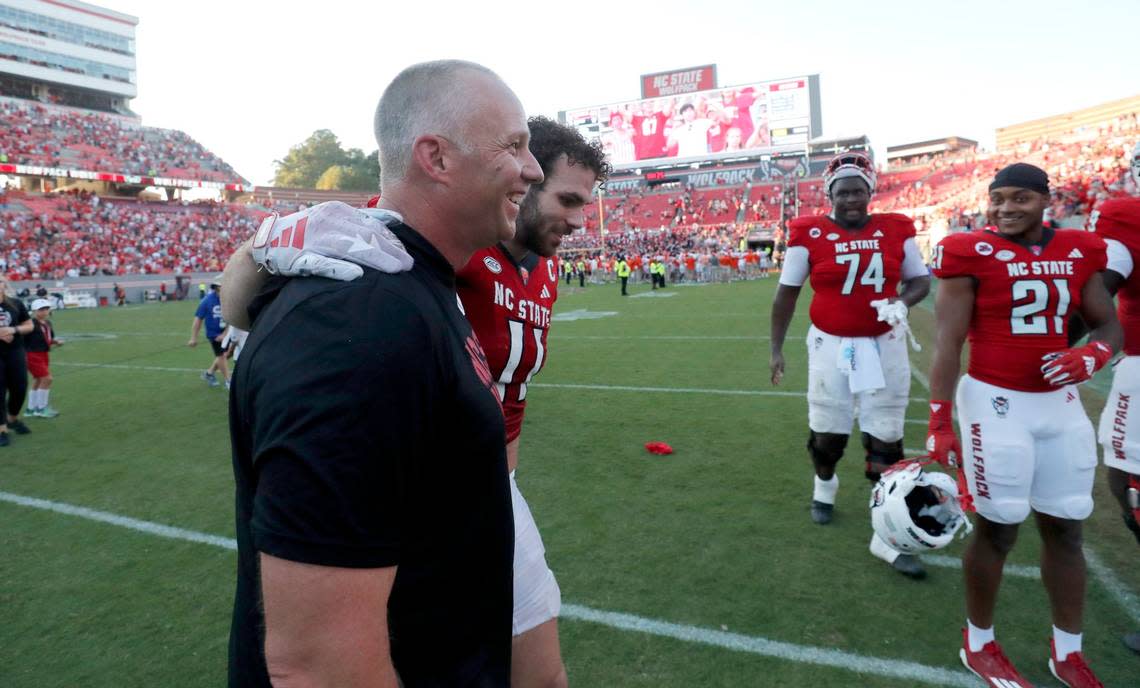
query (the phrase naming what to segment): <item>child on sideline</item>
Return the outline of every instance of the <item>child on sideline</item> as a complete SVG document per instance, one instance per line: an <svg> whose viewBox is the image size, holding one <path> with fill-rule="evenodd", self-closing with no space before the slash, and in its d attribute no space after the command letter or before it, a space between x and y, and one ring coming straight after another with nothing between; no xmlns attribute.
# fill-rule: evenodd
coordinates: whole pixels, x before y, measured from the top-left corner
<svg viewBox="0 0 1140 688"><path fill-rule="evenodd" d="M55 418L60 414L47 404L53 379L49 369L49 352L52 346L60 346L63 342L54 338L54 331L51 323L48 319L51 311L51 302L41 298L32 302L33 328L30 334L25 335L25 341L28 369L33 378L26 415L30 417Z"/></svg>

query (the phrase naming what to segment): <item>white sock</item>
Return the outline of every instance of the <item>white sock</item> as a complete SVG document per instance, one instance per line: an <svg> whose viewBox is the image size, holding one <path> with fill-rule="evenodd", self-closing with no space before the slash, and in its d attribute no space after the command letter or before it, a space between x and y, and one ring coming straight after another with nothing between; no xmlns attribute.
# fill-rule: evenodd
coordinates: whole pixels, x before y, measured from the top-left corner
<svg viewBox="0 0 1140 688"><path fill-rule="evenodd" d="M42 409L48 407L48 400L50 392L50 389L40 389L40 404L38 408Z"/></svg>
<svg viewBox="0 0 1140 688"><path fill-rule="evenodd" d="M33 409L40 409L40 390L32 390L29 396L29 407Z"/></svg>
<svg viewBox="0 0 1140 688"><path fill-rule="evenodd" d="M831 479L826 481L821 479L817 476L814 479L813 500L828 504L834 504L839 484L837 476L833 475Z"/></svg>
<svg viewBox="0 0 1140 688"><path fill-rule="evenodd" d="M1053 636L1056 659L1060 661L1064 661L1068 655L1075 652L1079 653L1082 649L1082 633L1073 634L1060 629L1054 625L1053 628Z"/></svg>
<svg viewBox="0 0 1140 688"><path fill-rule="evenodd" d="M987 629L980 629L967 619L967 633L969 649L972 652L979 652L988 642L993 642L995 638L993 626Z"/></svg>

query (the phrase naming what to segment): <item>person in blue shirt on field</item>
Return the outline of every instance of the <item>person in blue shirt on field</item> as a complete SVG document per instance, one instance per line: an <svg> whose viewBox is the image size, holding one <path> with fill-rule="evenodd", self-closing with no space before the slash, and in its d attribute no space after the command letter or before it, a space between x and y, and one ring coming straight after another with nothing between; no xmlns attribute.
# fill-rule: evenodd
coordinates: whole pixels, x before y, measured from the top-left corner
<svg viewBox="0 0 1140 688"><path fill-rule="evenodd" d="M201 377L212 387L220 385L215 373L220 372L228 390L230 382L225 348L222 343L227 324L222 320L220 297L220 275L211 281L209 291L201 300L196 311L188 346L193 347L197 346L199 333L204 322L207 336L214 354L214 359L209 368L202 373Z"/></svg>

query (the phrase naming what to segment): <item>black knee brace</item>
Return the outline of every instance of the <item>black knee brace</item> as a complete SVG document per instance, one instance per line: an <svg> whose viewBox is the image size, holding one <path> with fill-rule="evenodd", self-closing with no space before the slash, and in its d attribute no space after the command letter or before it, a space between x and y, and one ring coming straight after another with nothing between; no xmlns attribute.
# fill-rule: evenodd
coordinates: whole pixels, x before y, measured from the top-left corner
<svg viewBox="0 0 1140 688"><path fill-rule="evenodd" d="M828 467L833 469L843 456L847 441L847 436L830 434L831 437L843 439L829 439L819 443L816 441L820 434L810 430L807 448L815 465ZM820 448L819 444L826 445Z"/></svg>
<svg viewBox="0 0 1140 688"><path fill-rule="evenodd" d="M903 439L888 443L873 437L864 431L861 435L862 444L866 452L866 461L865 476L873 483L878 483L882 473L873 469L873 465L885 465L890 466L904 459Z"/></svg>

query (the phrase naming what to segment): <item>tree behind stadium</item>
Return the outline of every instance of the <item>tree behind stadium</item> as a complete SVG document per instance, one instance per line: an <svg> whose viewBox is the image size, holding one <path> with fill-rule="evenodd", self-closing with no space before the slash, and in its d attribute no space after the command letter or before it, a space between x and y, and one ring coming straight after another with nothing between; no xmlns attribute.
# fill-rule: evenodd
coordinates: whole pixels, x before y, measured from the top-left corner
<svg viewBox="0 0 1140 688"><path fill-rule="evenodd" d="M305 141L290 148L284 159L275 161L276 170L274 182L276 186L358 191L375 191L378 187L379 173L378 152L374 151L368 155L355 148L344 150L333 132L326 129L316 131Z"/></svg>

